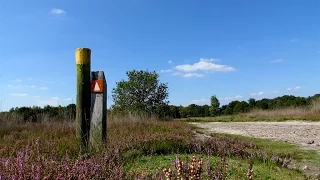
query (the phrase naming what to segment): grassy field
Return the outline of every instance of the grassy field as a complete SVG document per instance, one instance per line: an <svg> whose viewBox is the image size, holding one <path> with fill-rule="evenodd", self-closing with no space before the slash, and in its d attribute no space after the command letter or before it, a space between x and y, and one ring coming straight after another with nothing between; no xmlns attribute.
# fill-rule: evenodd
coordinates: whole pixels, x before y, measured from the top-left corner
<svg viewBox="0 0 320 180"><path fill-rule="evenodd" d="M263 145L256 141L247 139L239 139L232 137L217 135L205 140L196 139L194 135L195 128L182 122L172 121L159 121L155 119L136 117L112 118L108 121L108 147L101 153L91 153L86 149L81 148L75 138L75 126L74 122L21 123L14 123L2 122L0 132L0 179L45 179L54 179L58 178L65 179L133 179L137 177L149 179L167 178L163 172L165 168L173 170L171 176L177 176L177 156L184 162L190 162L193 156L203 159L200 176L204 179L222 178L225 176L229 179L246 179L250 164L253 165L253 179L306 179L301 171L286 169L284 157L292 156L290 147L280 153L276 150L265 151ZM182 175L192 174L184 164L181 170ZM194 168L198 168L196 161Z"/></svg>
<svg viewBox="0 0 320 180"><path fill-rule="evenodd" d="M193 122L243 122L266 121L280 121L297 120L320 121L320 102L316 102L312 103L312 105L304 107L294 107L282 109L270 110L260 110L262 109L253 110L247 113L243 113L235 115L222 116L212 117L195 117L183 118L179 119L180 121Z"/></svg>

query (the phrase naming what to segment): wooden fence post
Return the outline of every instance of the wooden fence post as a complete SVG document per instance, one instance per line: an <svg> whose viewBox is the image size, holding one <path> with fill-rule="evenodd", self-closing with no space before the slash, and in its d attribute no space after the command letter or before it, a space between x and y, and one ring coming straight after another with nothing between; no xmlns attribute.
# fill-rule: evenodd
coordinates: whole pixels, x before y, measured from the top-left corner
<svg viewBox="0 0 320 180"><path fill-rule="evenodd" d="M106 138L107 116L107 106L106 102L107 92L107 86L105 78L104 73L103 71L98 71L96 72L92 72L91 91L91 114L90 135L90 146L92 150L98 151L103 150L103 149L106 145Z"/></svg>
<svg viewBox="0 0 320 180"><path fill-rule="evenodd" d="M90 84L91 60L91 50L87 48L78 48L75 53L76 59L76 66L77 86L76 109L76 135L79 139L81 142L83 146L87 147L89 138L90 120L90 113L91 95L90 90L91 82Z"/></svg>

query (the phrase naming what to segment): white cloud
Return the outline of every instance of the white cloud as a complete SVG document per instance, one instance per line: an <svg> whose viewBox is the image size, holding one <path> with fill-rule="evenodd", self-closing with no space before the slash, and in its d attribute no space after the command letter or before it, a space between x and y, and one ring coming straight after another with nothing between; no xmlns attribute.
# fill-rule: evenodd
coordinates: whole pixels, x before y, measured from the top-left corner
<svg viewBox="0 0 320 180"><path fill-rule="evenodd" d="M172 72L172 70L170 69L166 69L168 70L160 70L160 73L165 73Z"/></svg>
<svg viewBox="0 0 320 180"><path fill-rule="evenodd" d="M43 90L47 90L49 88L47 87L40 87L39 89Z"/></svg>
<svg viewBox="0 0 320 180"><path fill-rule="evenodd" d="M38 105L43 106L49 105L52 106L58 106L59 104L60 103L56 100L50 99L46 99L48 100L38 100L37 103L38 101Z"/></svg>
<svg viewBox="0 0 320 180"><path fill-rule="evenodd" d="M35 86L33 85L26 85L23 87L28 88L35 88Z"/></svg>
<svg viewBox="0 0 320 180"><path fill-rule="evenodd" d="M271 63L280 63L284 61L283 59L274 59L276 60L272 60Z"/></svg>
<svg viewBox="0 0 320 180"><path fill-rule="evenodd" d="M265 93L263 92L259 92L255 93L250 93L250 96L261 96Z"/></svg>
<svg viewBox="0 0 320 180"><path fill-rule="evenodd" d="M205 98L197 100L193 100L192 99L191 104L195 104L200 105L209 104L210 102L210 100L208 99L203 99Z"/></svg>
<svg viewBox="0 0 320 180"><path fill-rule="evenodd" d="M13 85L9 84L7 87L11 89L20 89L31 88L35 88L35 86L33 85L23 85L19 84L17 85Z"/></svg>
<svg viewBox="0 0 320 180"><path fill-rule="evenodd" d="M58 97L53 97L49 99L56 100L57 100L57 101L61 99Z"/></svg>
<svg viewBox="0 0 320 180"><path fill-rule="evenodd" d="M179 71L186 72L204 71L209 72L224 72L235 71L235 68L234 68L230 66L218 64L213 63L214 60L215 62L215 59L207 59L201 58L199 62L197 63L192 64L188 64L178 65L174 67Z"/></svg>
<svg viewBox="0 0 320 180"><path fill-rule="evenodd" d="M300 39L292 39L288 42L293 43L300 41Z"/></svg>
<svg viewBox="0 0 320 180"><path fill-rule="evenodd" d="M40 98L40 96L31 96L34 98Z"/></svg>
<svg viewBox="0 0 320 180"><path fill-rule="evenodd" d="M190 77L203 77L204 75L203 74L193 73L187 73L182 76L187 78Z"/></svg>
<svg viewBox="0 0 320 180"><path fill-rule="evenodd" d="M195 73L185 73L177 72L172 75L175 75L187 78L196 77L203 77L204 75L203 74Z"/></svg>
<svg viewBox="0 0 320 180"><path fill-rule="evenodd" d="M28 94L22 93L12 93L9 95L14 96L20 96L20 97L24 96L28 96Z"/></svg>
<svg viewBox="0 0 320 180"><path fill-rule="evenodd" d="M301 89L301 87L299 86L297 86L293 88L287 88L287 91L292 91Z"/></svg>
<svg viewBox="0 0 320 180"><path fill-rule="evenodd" d="M17 89L23 87L20 85L13 85L9 84L8 87L12 89Z"/></svg>
<svg viewBox="0 0 320 180"><path fill-rule="evenodd" d="M17 79L13 81L17 82L22 82L22 80L20 79Z"/></svg>
<svg viewBox="0 0 320 180"><path fill-rule="evenodd" d="M224 101L235 100L239 100L243 98L243 96L239 95L237 95L233 97L225 97L219 100L226 100Z"/></svg>
<svg viewBox="0 0 320 180"><path fill-rule="evenodd" d="M53 8L51 11L51 14L58 15L66 14L66 12L62 9L57 8Z"/></svg>
<svg viewBox="0 0 320 180"><path fill-rule="evenodd" d="M169 59L168 63L171 64L174 62L170 60Z"/></svg>
<svg viewBox="0 0 320 180"><path fill-rule="evenodd" d="M68 101L72 101L72 98L67 98L64 100Z"/></svg>

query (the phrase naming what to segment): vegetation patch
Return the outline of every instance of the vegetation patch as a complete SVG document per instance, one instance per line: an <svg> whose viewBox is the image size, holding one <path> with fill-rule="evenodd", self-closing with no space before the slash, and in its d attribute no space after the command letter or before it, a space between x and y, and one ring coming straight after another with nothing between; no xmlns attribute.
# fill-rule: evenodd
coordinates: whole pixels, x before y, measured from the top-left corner
<svg viewBox="0 0 320 180"><path fill-rule="evenodd" d="M215 136L206 140L194 139L195 128L182 122L170 121L158 121L152 120L148 121L132 119L129 118L115 121L110 118L108 122L108 147L101 153L91 153L86 149L81 149L75 138L75 125L73 122L31 123L13 124L7 127L6 133L0 137L0 172L1 178L7 179L16 178L30 179L57 178L86 178L129 179L135 177L161 177L165 178L164 168L174 170L172 163L178 155L183 162L190 162L193 155L203 159L203 171L201 172L204 177L211 177L216 173L222 171L222 166L227 163L229 167L227 173L230 179L241 177L245 177L248 170L250 159L254 162L253 166L254 176L258 178L273 177L272 173L279 172L284 177L290 177L290 173L297 177L304 177L298 172L289 170L282 167L283 162L274 159L274 154L270 153L266 153L254 143L245 139L236 139L224 136ZM211 175L206 174L211 166Z"/></svg>

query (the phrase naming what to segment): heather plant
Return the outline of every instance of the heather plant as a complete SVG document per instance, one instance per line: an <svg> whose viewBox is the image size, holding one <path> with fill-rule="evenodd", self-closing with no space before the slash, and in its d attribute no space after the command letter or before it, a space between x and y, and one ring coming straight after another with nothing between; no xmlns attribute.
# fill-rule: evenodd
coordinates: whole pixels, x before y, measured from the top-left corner
<svg viewBox="0 0 320 180"><path fill-rule="evenodd" d="M67 154L59 161L56 156L52 154L46 154L42 152L41 145L38 139L35 144L27 146L16 154L16 155L0 159L0 179L122 179L124 175L121 158L117 149L113 151L107 151L101 155L95 155L91 156L87 154L80 155L74 160Z"/></svg>

